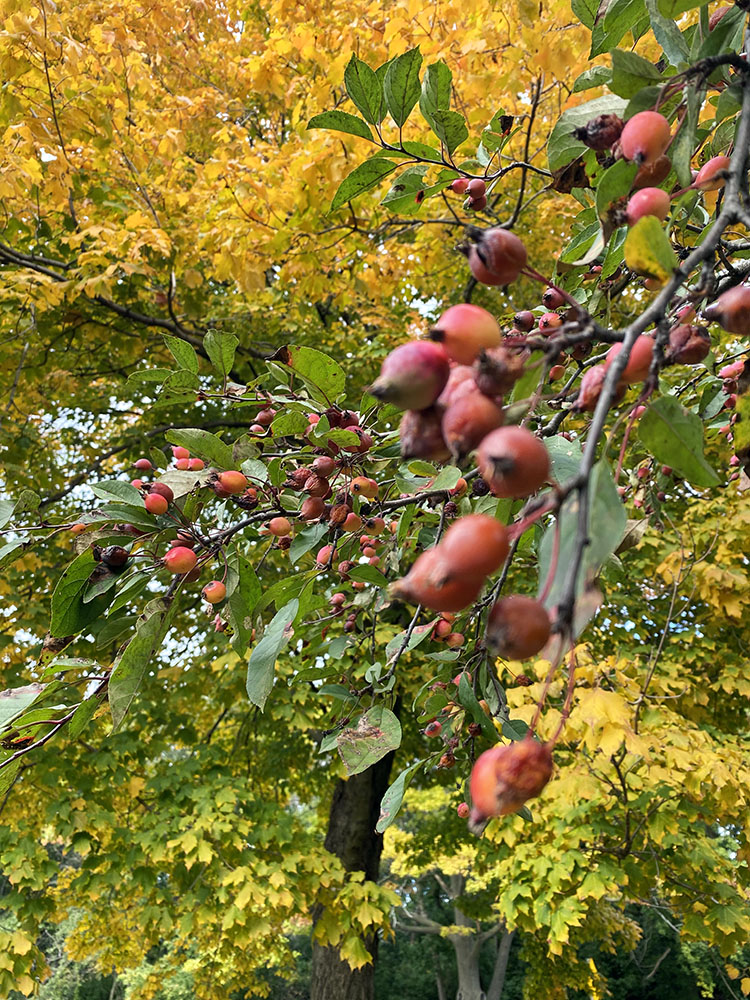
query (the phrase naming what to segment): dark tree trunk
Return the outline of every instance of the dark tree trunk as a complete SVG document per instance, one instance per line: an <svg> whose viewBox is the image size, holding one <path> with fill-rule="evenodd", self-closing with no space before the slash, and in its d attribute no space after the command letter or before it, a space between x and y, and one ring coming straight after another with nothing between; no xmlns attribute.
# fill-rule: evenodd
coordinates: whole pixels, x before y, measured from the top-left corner
<svg viewBox="0 0 750 1000"><path fill-rule="evenodd" d="M381 799L388 786L394 754L390 753L366 771L346 780L339 780L334 790L325 847L339 858L347 871L364 871L366 880L377 881L383 842L383 836L375 833ZM377 953L377 935L369 935L363 939L364 945L373 957L373 963L356 970L351 969L347 962L341 960L337 949L313 943L310 1000L374 1000L374 963ZM321 916L319 910L312 915L314 923Z"/></svg>

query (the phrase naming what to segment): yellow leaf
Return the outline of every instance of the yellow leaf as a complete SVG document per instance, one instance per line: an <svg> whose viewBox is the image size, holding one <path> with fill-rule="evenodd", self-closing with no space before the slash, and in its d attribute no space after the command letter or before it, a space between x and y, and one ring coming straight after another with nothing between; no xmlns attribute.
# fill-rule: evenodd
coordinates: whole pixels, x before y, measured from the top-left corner
<svg viewBox="0 0 750 1000"><path fill-rule="evenodd" d="M740 987L743 995L747 996L750 992L750 978L746 977L741 980Z"/></svg>
<svg viewBox="0 0 750 1000"><path fill-rule="evenodd" d="M638 274L655 279L663 283L670 278L678 263L674 250L659 220L654 216L645 216L637 221L627 234L624 247L625 263Z"/></svg>
<svg viewBox="0 0 750 1000"><path fill-rule="evenodd" d="M32 947L32 942L22 931L17 931L12 935L11 942L12 949L16 955L24 955L28 953Z"/></svg>

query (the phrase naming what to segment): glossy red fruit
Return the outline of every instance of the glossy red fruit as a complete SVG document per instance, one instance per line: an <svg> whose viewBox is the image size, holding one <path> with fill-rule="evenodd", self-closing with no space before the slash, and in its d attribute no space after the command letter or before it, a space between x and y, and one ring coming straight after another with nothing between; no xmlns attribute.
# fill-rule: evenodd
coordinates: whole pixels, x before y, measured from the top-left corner
<svg viewBox="0 0 750 1000"><path fill-rule="evenodd" d="M177 460L182 459L187 459L190 457L190 453L188 449L184 447L180 446L173 446L172 449L173 458Z"/></svg>
<svg viewBox="0 0 750 1000"><path fill-rule="evenodd" d="M548 745L539 743L528 735L522 740L505 745L497 745L484 752L477 760L472 770L470 781L470 792L473 805L471 813L470 825L478 826L490 817L507 815L518 811L528 799L538 796L551 778L553 769L551 753Z"/></svg>
<svg viewBox="0 0 750 1000"><path fill-rule="evenodd" d="M149 493L144 499L145 508L150 513L157 515L161 515L166 513L168 509L169 503L167 499L159 494L155 493Z"/></svg>
<svg viewBox="0 0 750 1000"><path fill-rule="evenodd" d="M351 492L356 495L364 497L368 499L373 499L377 497L378 493L378 485L376 481L367 477L360 476L352 479L350 486Z"/></svg>
<svg viewBox="0 0 750 1000"><path fill-rule="evenodd" d="M666 179L670 172L671 168L671 161L665 154L656 159L653 163L647 163L641 166L633 181L633 188L637 190L651 186L656 186Z"/></svg>
<svg viewBox="0 0 750 1000"><path fill-rule="evenodd" d="M480 178L476 178L469 181L466 191L474 200L482 197L486 194L486 182Z"/></svg>
<svg viewBox="0 0 750 1000"><path fill-rule="evenodd" d="M169 550L163 558L164 565L171 573L178 574L183 574L188 573L196 566L197 560L197 556L193 550L184 546L179 546Z"/></svg>
<svg viewBox="0 0 750 1000"><path fill-rule="evenodd" d="M276 415L276 411L271 408L265 408L256 414L255 422L264 427L269 426L273 421Z"/></svg>
<svg viewBox="0 0 750 1000"><path fill-rule="evenodd" d="M425 736L432 738L439 736L442 730L442 725L439 721L435 720L426 725L424 732Z"/></svg>
<svg viewBox="0 0 750 1000"><path fill-rule="evenodd" d="M358 443L346 443L341 446L342 450L353 453L365 454L372 448L374 441L371 435L358 426L348 425L345 430L356 435L358 439ZM329 449L333 446L331 442Z"/></svg>
<svg viewBox="0 0 750 1000"><path fill-rule="evenodd" d="M590 148L599 151L608 150L619 138L623 129L623 122L616 114L602 114L591 119L583 126L574 130L574 136Z"/></svg>
<svg viewBox="0 0 750 1000"><path fill-rule="evenodd" d="M176 468L181 471L185 471L189 469L190 463L190 459L186 458L180 458L176 460L175 465Z"/></svg>
<svg viewBox="0 0 750 1000"><path fill-rule="evenodd" d="M210 604L217 604L224 600L226 596L226 587L224 583L220 581L215 580L208 583L202 590L202 597Z"/></svg>
<svg viewBox="0 0 750 1000"><path fill-rule="evenodd" d="M496 602L491 609L487 626L487 645L497 654L507 659L520 660L536 655L543 649L549 639L551 626L548 612L538 600L522 595L512 595Z"/></svg>
<svg viewBox="0 0 750 1000"><path fill-rule="evenodd" d="M285 517L276 517L269 520L268 527L270 533L278 537L289 535L291 531L291 522Z"/></svg>
<svg viewBox="0 0 750 1000"><path fill-rule="evenodd" d="M549 454L543 443L525 428L510 426L492 431L480 444L477 455L477 462L480 473L494 495L505 498L520 498L528 496L537 491L548 479L550 472Z"/></svg>
<svg viewBox="0 0 750 1000"><path fill-rule="evenodd" d="M506 560L509 550L508 532L506 526L496 518L483 514L470 514L456 520L447 530L439 548L452 573L462 576L485 576L499 569Z"/></svg>
<svg viewBox="0 0 750 1000"><path fill-rule="evenodd" d="M718 190L724 187L731 163L730 158L726 156L717 156L710 159L699 171L693 183L692 187L702 191Z"/></svg>
<svg viewBox="0 0 750 1000"><path fill-rule="evenodd" d="M458 577L450 578L450 569L437 547L425 551L417 559L406 576L391 585L390 591L393 596L414 604L421 604L435 611L460 611L474 603L482 589L484 578Z"/></svg>
<svg viewBox="0 0 750 1000"><path fill-rule="evenodd" d="M188 467L189 471L200 471L204 469L205 465L204 461L198 458L190 458L188 461Z"/></svg>
<svg viewBox="0 0 750 1000"><path fill-rule="evenodd" d="M515 314L513 321L515 327L522 332L529 332L535 325L537 321L534 313L529 310L524 310Z"/></svg>
<svg viewBox="0 0 750 1000"><path fill-rule="evenodd" d="M468 817L470 812L470 809L467 803L463 802L457 806L457 814L459 818L464 819Z"/></svg>
<svg viewBox="0 0 750 1000"><path fill-rule="evenodd" d="M336 468L336 463L333 458L326 456L319 456L312 462L311 469L318 475L327 478L332 475Z"/></svg>
<svg viewBox="0 0 750 1000"><path fill-rule="evenodd" d="M333 546L329 545L325 545L319 550L316 556L316 562L321 568L329 565L333 551Z"/></svg>
<svg viewBox="0 0 750 1000"><path fill-rule="evenodd" d="M135 489L140 489L146 485L142 479L131 479L131 484Z"/></svg>
<svg viewBox="0 0 750 1000"><path fill-rule="evenodd" d="M435 405L439 409L445 409L463 395L475 390L472 366L454 364L451 368L448 380Z"/></svg>
<svg viewBox="0 0 750 1000"><path fill-rule="evenodd" d="M72 525L69 529L72 535L79 535L83 533L88 529L88 525L82 522L79 522Z"/></svg>
<svg viewBox="0 0 750 1000"><path fill-rule="evenodd" d="M650 336L640 335L635 341L631 349L628 361L620 376L620 381L628 385L644 381L648 374L652 362L654 342ZM616 343L608 350L604 365L608 369L622 349L622 343Z"/></svg>
<svg viewBox="0 0 750 1000"><path fill-rule="evenodd" d="M421 410L431 406L438 398L448 379L450 369L448 356L443 347L430 341L412 341L395 348L384 360L380 375L369 390L376 398L394 405L401 409Z"/></svg>
<svg viewBox="0 0 750 1000"><path fill-rule="evenodd" d="M750 334L750 286L744 285L739 285L725 292L712 304L705 311L705 315L709 320L717 322L723 329L729 332L745 336Z"/></svg>
<svg viewBox="0 0 750 1000"><path fill-rule="evenodd" d="M423 410L405 412L399 426L399 433L401 457L406 460L416 458L434 462L443 462L449 459L450 453L442 435L442 415L436 406Z"/></svg>
<svg viewBox="0 0 750 1000"><path fill-rule="evenodd" d="M462 194L466 192L469 185L469 180L466 178L458 178L453 180L450 186L452 191L459 194Z"/></svg>
<svg viewBox="0 0 750 1000"><path fill-rule="evenodd" d="M236 495L244 492L247 488L249 484L247 478L240 472L235 470L225 471L220 473L217 481L219 486L224 490L231 495Z"/></svg>
<svg viewBox="0 0 750 1000"><path fill-rule="evenodd" d="M472 393L464 395L449 407L445 412L442 419L442 432L443 438L455 460L460 461L476 448L490 431L502 426L504 417L502 408L487 396L476 390Z"/></svg>
<svg viewBox="0 0 750 1000"><path fill-rule="evenodd" d="M654 216L661 220L666 218L670 210L670 198L666 191L655 187L643 187L632 195L628 202L626 210L627 221L630 226L634 225L637 221L645 216Z"/></svg>
<svg viewBox="0 0 750 1000"><path fill-rule="evenodd" d="M482 351L472 367L475 386L484 394L490 397L502 396L511 391L513 387L525 370L525 366L530 356L530 352L525 349L510 349L502 345L488 350Z"/></svg>
<svg viewBox="0 0 750 1000"><path fill-rule="evenodd" d="M481 196L477 198L470 198L465 206L467 209L476 212L484 210L487 206L488 202L486 196Z"/></svg>
<svg viewBox="0 0 750 1000"><path fill-rule="evenodd" d="M149 490L149 494L158 494L165 498L168 502L172 502L174 499L174 494L172 489L167 484L159 482L156 482L150 485Z"/></svg>
<svg viewBox="0 0 750 1000"><path fill-rule="evenodd" d="M150 471L153 467L151 461L145 458L140 458L134 463L134 467L139 470L144 471Z"/></svg>
<svg viewBox="0 0 750 1000"><path fill-rule="evenodd" d="M538 327L541 332L548 333L555 329L560 328L564 322L563 317L554 312L547 312L541 316L538 322Z"/></svg>
<svg viewBox="0 0 750 1000"><path fill-rule="evenodd" d="M502 339L502 333L496 320L487 310L473 304L464 303L452 306L443 313L435 326L430 332L431 339L442 344L450 359L461 365L471 365L482 349L499 345Z"/></svg>
<svg viewBox="0 0 750 1000"><path fill-rule="evenodd" d="M542 304L549 310L557 310L565 304L565 298L559 290L552 288L548 288L544 293L542 297Z"/></svg>
<svg viewBox="0 0 750 1000"><path fill-rule="evenodd" d="M643 111L637 113L626 122L620 136L620 145L624 157L641 165L653 163L664 154L671 140L671 132L668 120L658 112L650 111Z"/></svg>
<svg viewBox="0 0 750 1000"><path fill-rule="evenodd" d="M668 346L665 353L665 362L669 364L696 364L705 359L711 350L711 341L707 328L700 326L683 324L673 328L670 332Z"/></svg>
<svg viewBox="0 0 750 1000"><path fill-rule="evenodd" d="M350 512L345 518L342 524L342 529L346 532L355 532L360 530L362 525L362 520L360 516L354 512Z"/></svg>
<svg viewBox="0 0 750 1000"><path fill-rule="evenodd" d="M470 235L477 242L470 248L468 257L470 268L475 279L484 284L492 286L506 285L516 280L527 262L527 253L523 242L514 234L498 227L486 230L471 230Z"/></svg>

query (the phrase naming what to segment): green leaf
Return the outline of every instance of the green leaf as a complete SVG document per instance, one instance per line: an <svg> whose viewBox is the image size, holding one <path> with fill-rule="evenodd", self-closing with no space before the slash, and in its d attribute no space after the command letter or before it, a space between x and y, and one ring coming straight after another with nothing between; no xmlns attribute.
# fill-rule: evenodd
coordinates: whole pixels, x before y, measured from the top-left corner
<svg viewBox="0 0 750 1000"><path fill-rule="evenodd" d="M574 81L573 88L574 93L580 92L600 86L607 85L611 77L611 70L605 66L595 66L582 72Z"/></svg>
<svg viewBox="0 0 750 1000"><path fill-rule="evenodd" d="M286 436L297 436L303 434L308 426L308 418L300 411L290 410L273 419L272 430L274 439Z"/></svg>
<svg viewBox="0 0 750 1000"><path fill-rule="evenodd" d="M628 194L631 188L633 180L638 171L638 165L622 158L603 172L597 184L596 191L596 210L600 219L607 219L608 211L612 203Z"/></svg>
<svg viewBox="0 0 750 1000"><path fill-rule="evenodd" d="M430 488L432 490L449 490L455 488L460 478L462 478L462 473L459 468L452 466L445 466L435 479Z"/></svg>
<svg viewBox="0 0 750 1000"><path fill-rule="evenodd" d="M711 31L707 32L693 61L697 61L701 59L726 52L736 52L740 46L744 31L744 25L746 14L741 6L735 5L729 12L724 15Z"/></svg>
<svg viewBox="0 0 750 1000"><path fill-rule="evenodd" d="M549 453L553 477L559 483L564 483L578 473L581 457L581 450L580 443L575 440L569 440L559 435L555 437L543 439Z"/></svg>
<svg viewBox="0 0 750 1000"><path fill-rule="evenodd" d="M387 108L397 126L401 128L407 120L411 111L421 96L421 89L419 74L422 58L419 48L413 48L393 60L386 71L383 90Z"/></svg>
<svg viewBox="0 0 750 1000"><path fill-rule="evenodd" d="M628 231L624 246L624 259L629 268L638 274L656 279L663 283L669 279L678 265L677 257L660 220L653 216L645 216L637 221Z"/></svg>
<svg viewBox="0 0 750 1000"><path fill-rule="evenodd" d="M460 703L481 727L483 736L492 743L498 742L499 736L494 724L484 711L475 694L467 672L463 671L460 676L458 688L458 699Z"/></svg>
<svg viewBox="0 0 750 1000"><path fill-rule="evenodd" d="M151 578L149 574L145 573L139 573L129 578L117 594L110 608L110 613L113 613L128 604L142 593L146 588Z"/></svg>
<svg viewBox="0 0 750 1000"><path fill-rule="evenodd" d="M306 381L325 392L327 397L334 398L340 394L345 389L345 373L338 363L327 355L319 351L308 347L289 346L283 348L277 353L280 359Z"/></svg>
<svg viewBox="0 0 750 1000"><path fill-rule="evenodd" d="M705 95L705 87L698 91L694 86L688 85L683 89L683 95L686 99L687 109L675 138L670 147L669 155L681 186L686 187L692 183L691 161L694 149L698 145L696 138L699 116Z"/></svg>
<svg viewBox="0 0 750 1000"><path fill-rule="evenodd" d="M672 19L663 16L659 9L657 0L645 0L652 30L658 43L662 48L668 60L672 66L678 67L689 60L689 49L678 27Z"/></svg>
<svg viewBox="0 0 750 1000"><path fill-rule="evenodd" d="M91 486L92 492L99 498L107 500L112 499L126 503L143 510L144 506L144 502L140 491L127 482L116 480L100 482Z"/></svg>
<svg viewBox="0 0 750 1000"><path fill-rule="evenodd" d="M129 709L143 681L152 657L161 644L169 628L174 611L174 601L158 598L148 604L136 624L136 633L116 658L108 684L108 699L113 722L113 732L117 731Z"/></svg>
<svg viewBox="0 0 750 1000"><path fill-rule="evenodd" d="M406 635L406 629L398 634L388 642L385 653L386 659L386 666L390 666L394 658L402 646ZM419 631L415 628L409 637L408 642L404 649L404 653L413 649L431 636L431 629L427 628Z"/></svg>
<svg viewBox="0 0 750 1000"><path fill-rule="evenodd" d="M615 48L627 32L632 29L637 20L645 14L644 0L608 0L604 17L594 23L592 30L592 40L589 59Z"/></svg>
<svg viewBox="0 0 750 1000"><path fill-rule="evenodd" d="M375 829L377 833L383 833L394 821L401 807L406 789L418 768L423 765L421 760L404 769L397 777L384 794L380 804L380 814Z"/></svg>
<svg viewBox="0 0 750 1000"><path fill-rule="evenodd" d="M91 549L85 549L66 569L60 578L52 594L50 631L53 636L61 638L78 634L88 625L101 615L111 602L113 594L107 593L88 603L83 603L83 594L90 576L97 564L94 559Z"/></svg>
<svg viewBox="0 0 750 1000"><path fill-rule="evenodd" d="M601 224L597 221L585 227L568 243L559 258L561 262L573 264L579 261L583 255L588 255L589 251L594 252L594 248L597 248L597 255L604 247Z"/></svg>
<svg viewBox="0 0 750 1000"><path fill-rule="evenodd" d="M509 719L502 722L502 734L508 739L515 741L522 740L527 734L529 727L527 723L522 720L517 719L515 720Z"/></svg>
<svg viewBox="0 0 750 1000"><path fill-rule="evenodd" d="M435 110L432 116L432 126L433 130L451 155L469 136L469 131L463 116L459 112L447 110Z"/></svg>
<svg viewBox="0 0 750 1000"><path fill-rule="evenodd" d="M396 165L381 156L374 156L356 167L341 183L335 194L328 212L333 212L352 199L377 186L385 177L396 169Z"/></svg>
<svg viewBox="0 0 750 1000"><path fill-rule="evenodd" d="M4 527L9 522L13 515L15 506L14 502L9 500L0 500L0 528Z"/></svg>
<svg viewBox="0 0 750 1000"><path fill-rule="evenodd" d="M289 641L293 633L292 627L299 605L298 599L293 599L278 611L265 630L263 635L252 651L248 665L246 688L249 700L262 710L273 685L275 664L279 654Z"/></svg>
<svg viewBox="0 0 750 1000"><path fill-rule="evenodd" d="M367 124L358 117L339 110L333 110L313 116L308 123L307 129L331 129L367 139L371 142L375 141Z"/></svg>
<svg viewBox="0 0 750 1000"><path fill-rule="evenodd" d="M28 546L28 542L25 543L23 538L19 538L0 546L0 568L13 561L14 557L22 555L22 550L25 551Z"/></svg>
<svg viewBox="0 0 750 1000"><path fill-rule="evenodd" d="M232 449L227 445L216 435L199 428L183 428L166 431L165 439L168 443L188 448L191 453L222 469L232 469L233 465Z"/></svg>
<svg viewBox="0 0 750 1000"><path fill-rule="evenodd" d="M452 74L447 65L441 60L427 67L422 81L419 102L420 109L425 119L434 130L433 119L434 113L439 110L446 110L450 109Z"/></svg>
<svg viewBox="0 0 750 1000"><path fill-rule="evenodd" d="M378 124L382 119L381 107L383 102L383 91L382 84L373 70L363 62L358 59L353 53L345 69L344 80L348 96L366 120L372 124Z"/></svg>
<svg viewBox="0 0 750 1000"><path fill-rule="evenodd" d="M573 13L584 26L591 30L593 29L599 8L599 0L571 0L571 8Z"/></svg>
<svg viewBox="0 0 750 1000"><path fill-rule="evenodd" d="M659 462L667 464L690 482L703 487L715 486L721 480L704 458L703 425L699 417L684 408L674 397L664 396L652 403L639 421L638 436L644 446Z"/></svg>
<svg viewBox="0 0 750 1000"><path fill-rule="evenodd" d="M618 493L609 467L605 460L600 460L593 468L589 481L588 543L584 549L581 571L577 580L576 595L577 599L593 581L603 565L613 554L624 535L627 525L627 514ZM550 571L554 577L544 601L545 607L552 608L558 604L563 594L577 542L580 504L578 492L568 497L558 515L559 528L553 523L545 529L539 548L539 595L544 591Z"/></svg>
<svg viewBox="0 0 750 1000"><path fill-rule="evenodd" d="M627 103L620 98L612 95L606 95L592 100L565 111L555 125L550 136L547 149L549 169L555 171L564 166L576 157L582 155L588 148L573 136L573 129L584 126L590 119L604 113L613 113L621 116Z"/></svg>
<svg viewBox="0 0 750 1000"><path fill-rule="evenodd" d="M374 705L359 718L356 727L349 727L341 731L337 737L337 747L342 760L350 777L366 770L386 755L400 746L402 735L400 723L394 713L381 705Z"/></svg>
<svg viewBox="0 0 750 1000"><path fill-rule="evenodd" d="M212 364L219 374L224 377L230 373L234 360L235 352L239 342L238 338L233 334L210 330L204 337L203 346Z"/></svg>
<svg viewBox="0 0 750 1000"><path fill-rule="evenodd" d="M623 98L632 98L643 88L656 81L662 81L662 76L652 63L630 51L616 49L611 52L612 66L612 77L609 86L613 92Z"/></svg>
<svg viewBox="0 0 750 1000"><path fill-rule="evenodd" d="M708 0L658 0L658 8L660 12L664 17L674 19L686 11L699 7L707 5Z"/></svg>
<svg viewBox="0 0 750 1000"><path fill-rule="evenodd" d="M425 190L424 175L428 169L427 165L419 165L407 169L401 172L394 181L381 203L388 206L393 213L413 214L419 211L420 195L424 196Z"/></svg>
<svg viewBox="0 0 750 1000"><path fill-rule="evenodd" d="M74 714L67 727L67 735L69 739L73 740L77 739L92 719L97 709L101 703L101 697L91 696L79 705Z"/></svg>
<svg viewBox="0 0 750 1000"><path fill-rule="evenodd" d="M36 683L25 686L0 691L0 731L8 728L11 722L25 712L45 689L46 685Z"/></svg>
<svg viewBox="0 0 750 1000"><path fill-rule="evenodd" d="M329 532L329 525L324 523L311 525L295 535L289 548L289 557L292 563L296 563L300 558L317 545L320 540Z"/></svg>
<svg viewBox="0 0 750 1000"><path fill-rule="evenodd" d="M234 628L230 641L238 655L244 656L249 646L252 634L252 613L262 593L262 588L251 562L238 552L230 565L230 579L228 583L228 596L226 606L229 620Z"/></svg>
<svg viewBox="0 0 750 1000"><path fill-rule="evenodd" d="M193 346L185 341L175 337L169 336L164 336L164 341L168 349L182 369L185 369L192 373L197 374L199 369L199 363L197 354Z"/></svg>
<svg viewBox="0 0 750 1000"><path fill-rule="evenodd" d="M352 568L348 575L354 580L372 584L378 587L383 588L387 587L388 582L385 576L374 566L366 564L361 564Z"/></svg>

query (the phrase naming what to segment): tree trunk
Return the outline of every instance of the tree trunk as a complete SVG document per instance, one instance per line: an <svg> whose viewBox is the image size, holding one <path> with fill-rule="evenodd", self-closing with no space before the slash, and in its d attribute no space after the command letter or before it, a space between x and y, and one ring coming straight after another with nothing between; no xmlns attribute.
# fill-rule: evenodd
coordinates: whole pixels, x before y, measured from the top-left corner
<svg viewBox="0 0 750 1000"><path fill-rule="evenodd" d="M487 992L487 1000L501 1000L512 942L515 932L505 929L502 934L497 954L491 982Z"/></svg>
<svg viewBox="0 0 750 1000"><path fill-rule="evenodd" d="M366 771L336 784L331 805L325 847L339 858L347 871L364 871L366 880L377 881L383 842L383 836L375 833L381 799L388 786L394 754L390 753ZM357 970L351 969L347 962L341 960L337 949L313 943L310 1000L374 1000L374 963L377 953L377 934L365 936L363 943L374 959L372 963ZM319 909L312 914L314 924L322 913Z"/></svg>
<svg viewBox="0 0 750 1000"><path fill-rule="evenodd" d="M480 947L476 933L478 928L476 923L468 917L454 904L454 923L458 926L470 928L473 933L456 934L449 936L455 950L457 967L458 985L456 1000L485 1000L485 995L481 985L479 962ZM450 896L454 901L463 893L465 878L461 875L453 875L450 879Z"/></svg>

